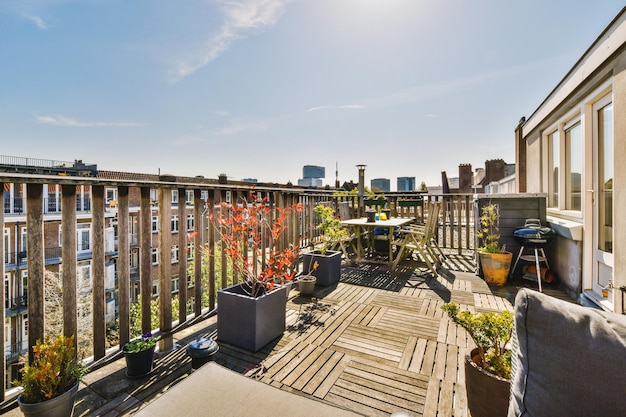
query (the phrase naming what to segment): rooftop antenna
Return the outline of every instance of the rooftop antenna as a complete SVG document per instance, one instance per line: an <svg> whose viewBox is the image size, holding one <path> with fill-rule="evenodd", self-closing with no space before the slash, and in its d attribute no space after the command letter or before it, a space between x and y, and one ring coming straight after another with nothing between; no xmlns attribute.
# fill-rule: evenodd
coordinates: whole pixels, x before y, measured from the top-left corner
<svg viewBox="0 0 626 417"><path fill-rule="evenodd" d="M336 175L335 188L339 189L338 188L340 187L339 183L338 172L338 161L336 161Z"/></svg>

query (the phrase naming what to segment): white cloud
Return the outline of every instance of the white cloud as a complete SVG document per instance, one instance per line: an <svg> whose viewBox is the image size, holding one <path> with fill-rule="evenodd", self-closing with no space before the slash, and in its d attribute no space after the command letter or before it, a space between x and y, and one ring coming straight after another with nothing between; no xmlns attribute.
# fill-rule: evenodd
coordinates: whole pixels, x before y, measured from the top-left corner
<svg viewBox="0 0 626 417"><path fill-rule="evenodd" d="M35 15L23 15L23 17L32 22L39 28L44 30L49 29L50 25L39 16Z"/></svg>
<svg viewBox="0 0 626 417"><path fill-rule="evenodd" d="M251 31L261 30L274 25L283 11L285 4L291 0L247 0L239 1L219 0L224 16L224 21L218 32L206 43L206 47L198 53L196 57L178 64L171 79L173 83L196 72L217 58L231 46L234 41L246 38Z"/></svg>
<svg viewBox="0 0 626 417"><path fill-rule="evenodd" d="M311 112L320 110L333 109L355 109L357 110L366 108L364 107L366 106L355 104L350 104L348 105L334 105L318 106L312 107L306 110L307 112Z"/></svg>
<svg viewBox="0 0 626 417"><path fill-rule="evenodd" d="M143 124L136 123L122 122L84 122L80 121L60 115L54 116L45 115L39 116L35 115L35 118L39 123L57 126L76 127L130 127L143 126Z"/></svg>

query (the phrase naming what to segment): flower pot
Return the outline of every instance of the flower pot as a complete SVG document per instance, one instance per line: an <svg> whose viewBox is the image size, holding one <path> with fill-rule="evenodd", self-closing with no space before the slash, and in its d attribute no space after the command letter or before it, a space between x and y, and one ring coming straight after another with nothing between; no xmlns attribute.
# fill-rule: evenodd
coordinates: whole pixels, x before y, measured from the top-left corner
<svg viewBox="0 0 626 417"><path fill-rule="evenodd" d="M303 273L314 275L317 279L317 285L326 286L332 285L339 281L341 274L341 262L342 252L338 251L328 251L324 254L317 250L315 251L303 254L303 262L304 269ZM309 269L316 261L318 265L316 269L312 271Z"/></svg>
<svg viewBox="0 0 626 417"><path fill-rule="evenodd" d="M68 417L72 416L79 383L76 383L74 386L64 393L47 401L29 404L21 402L21 394L17 400L21 410L25 417Z"/></svg>
<svg viewBox="0 0 626 417"><path fill-rule="evenodd" d="M300 293L300 295L305 296L312 296L315 290L316 278L314 275L302 275L298 281L298 286Z"/></svg>
<svg viewBox="0 0 626 417"><path fill-rule="evenodd" d="M368 211L366 212L367 218L367 222L369 222L371 223L376 221L376 214L378 214L374 211Z"/></svg>
<svg viewBox="0 0 626 417"><path fill-rule="evenodd" d="M489 253L479 252L479 258L484 277L487 283L493 285L502 286L506 283L510 270L512 258L512 252L496 253Z"/></svg>
<svg viewBox="0 0 626 417"><path fill-rule="evenodd" d="M124 352L127 368L127 376L133 378L145 376L149 374L152 370L154 356L155 346L150 347L152 348L137 352Z"/></svg>
<svg viewBox="0 0 626 417"><path fill-rule="evenodd" d="M465 379L468 407L472 417L506 417L509 403L510 381L496 376L487 372L478 365L479 360L478 349L473 349L471 354L466 356L465 367Z"/></svg>
<svg viewBox="0 0 626 417"><path fill-rule="evenodd" d="M286 327L286 316L287 286L277 287L258 297L252 297L247 294L242 283L218 290L218 340L254 352L258 351L271 341L282 335Z"/></svg>
<svg viewBox="0 0 626 417"><path fill-rule="evenodd" d="M411 199L409 200L398 200L398 206L403 207L418 207L423 206L423 199Z"/></svg>

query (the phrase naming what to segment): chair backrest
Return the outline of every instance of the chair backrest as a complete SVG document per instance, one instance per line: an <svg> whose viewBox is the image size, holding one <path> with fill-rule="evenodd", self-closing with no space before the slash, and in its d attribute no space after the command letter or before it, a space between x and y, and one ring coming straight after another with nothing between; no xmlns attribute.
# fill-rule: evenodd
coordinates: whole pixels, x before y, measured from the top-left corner
<svg viewBox="0 0 626 417"><path fill-rule="evenodd" d="M425 236L428 241L433 237L438 224L440 205L440 203L436 202L430 202L428 209L428 215L426 223L425 232Z"/></svg>
<svg viewBox="0 0 626 417"><path fill-rule="evenodd" d="M350 211L350 207L349 206L350 202L346 201L341 201L338 203L339 209L339 215L341 220L347 220L352 218Z"/></svg>

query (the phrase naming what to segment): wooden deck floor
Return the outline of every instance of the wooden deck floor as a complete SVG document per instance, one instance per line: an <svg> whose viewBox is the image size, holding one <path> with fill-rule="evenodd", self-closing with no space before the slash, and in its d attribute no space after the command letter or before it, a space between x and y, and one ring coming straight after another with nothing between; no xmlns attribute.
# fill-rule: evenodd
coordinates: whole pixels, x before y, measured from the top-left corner
<svg viewBox="0 0 626 417"><path fill-rule="evenodd" d="M446 271L437 277L430 276L420 265L405 264L401 270L392 274L384 267L366 264L355 267L344 267L341 282L335 286L325 288L319 287L313 298L299 296L297 289L291 291L287 307L287 332L256 354L220 342L216 329L217 316L209 317L176 334L175 339L179 349L158 355L156 368L149 377L137 380L126 378L123 359L118 359L89 374L81 386L75 416L110 416L131 415L143 405L192 372L191 363L184 348L189 342L200 337L213 337L221 347L214 360L222 365L281 389L346 408L366 416L387 416L396 411L405 410L416 416L467 416L463 366L464 356L472 342L464 331L460 330L445 316L440 308L445 302L453 301L470 310L483 311L511 309L517 286L491 288L472 272ZM564 293L549 287L543 291L563 299ZM13 409L7 415L20 416L19 410Z"/></svg>

